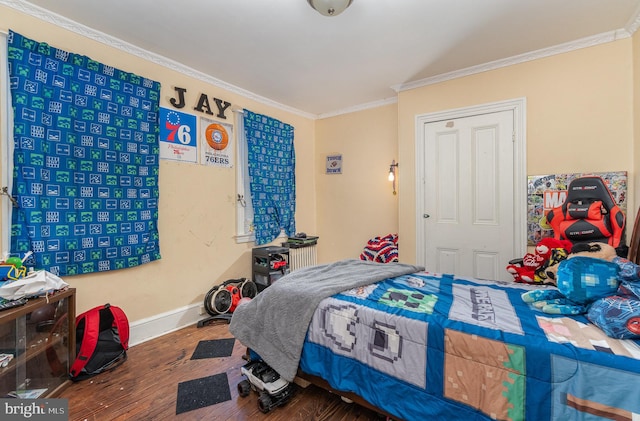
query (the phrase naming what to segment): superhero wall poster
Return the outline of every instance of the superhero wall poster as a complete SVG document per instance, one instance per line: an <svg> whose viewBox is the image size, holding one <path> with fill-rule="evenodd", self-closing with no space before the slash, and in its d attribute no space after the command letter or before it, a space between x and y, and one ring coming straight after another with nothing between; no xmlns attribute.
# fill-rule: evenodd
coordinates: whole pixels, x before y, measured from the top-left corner
<svg viewBox="0 0 640 421"><path fill-rule="evenodd" d="M528 176L527 225L527 242L530 247L536 244L544 237L553 237L553 231L546 221L546 215L550 210L563 204L566 198L568 185L573 179L585 176L598 176L602 178L622 212L626 215L627 171L618 172L586 173L572 173Z"/></svg>

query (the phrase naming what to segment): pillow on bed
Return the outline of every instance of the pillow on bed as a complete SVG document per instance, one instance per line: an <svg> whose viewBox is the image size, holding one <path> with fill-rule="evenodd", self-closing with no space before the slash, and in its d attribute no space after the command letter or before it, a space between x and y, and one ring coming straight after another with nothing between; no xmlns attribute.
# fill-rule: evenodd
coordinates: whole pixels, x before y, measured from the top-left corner
<svg viewBox="0 0 640 421"><path fill-rule="evenodd" d="M587 318L594 324L604 331L610 337L620 339L636 339L640 338L640 301L637 297L616 295L600 299L592 304L587 314Z"/></svg>
<svg viewBox="0 0 640 421"><path fill-rule="evenodd" d="M557 286L559 291L568 299L579 304L587 304L601 298L616 294L620 283L618 279L619 268L616 264L602 259L579 255L560 262L557 273Z"/></svg>
<svg viewBox="0 0 640 421"><path fill-rule="evenodd" d="M523 301L530 304L535 308L549 314L555 314L574 315L587 313L589 305L595 301L602 298L615 295L619 286L618 275L619 269L616 264L602 259L578 255L559 262L557 276L557 290L536 290L528 291L522 294Z"/></svg>

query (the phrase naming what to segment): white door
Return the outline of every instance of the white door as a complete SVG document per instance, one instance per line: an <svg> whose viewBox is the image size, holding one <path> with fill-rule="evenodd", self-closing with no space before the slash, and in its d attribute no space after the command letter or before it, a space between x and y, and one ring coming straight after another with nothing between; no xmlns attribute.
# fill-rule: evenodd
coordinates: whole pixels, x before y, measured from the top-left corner
<svg viewBox="0 0 640 421"><path fill-rule="evenodd" d="M463 117L424 122L417 140L423 142L422 153L417 160L419 181L418 188L418 218L423 222L417 226L424 231L418 237L425 243L416 248L423 256L417 260L429 271L494 280L512 280L511 275L506 272L505 267L512 258L521 257L526 245L517 245L520 220L514 215L523 208L515 205L517 200L523 200L516 184L521 178L513 168L517 168L515 120L514 109L508 109Z"/></svg>

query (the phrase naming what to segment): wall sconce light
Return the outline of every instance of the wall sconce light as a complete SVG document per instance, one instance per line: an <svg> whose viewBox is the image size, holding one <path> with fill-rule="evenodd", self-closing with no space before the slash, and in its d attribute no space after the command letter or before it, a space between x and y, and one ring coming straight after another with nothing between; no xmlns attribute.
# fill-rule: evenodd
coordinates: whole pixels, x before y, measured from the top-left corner
<svg viewBox="0 0 640 421"><path fill-rule="evenodd" d="M325 16L337 16L345 10L350 6L353 0L307 0L310 6L321 14Z"/></svg>
<svg viewBox="0 0 640 421"><path fill-rule="evenodd" d="M392 182L393 192L394 195L396 195L396 188L395 181L396 177L395 176L397 166L398 168L398 163L395 162L395 160L392 160L389 171L388 180Z"/></svg>

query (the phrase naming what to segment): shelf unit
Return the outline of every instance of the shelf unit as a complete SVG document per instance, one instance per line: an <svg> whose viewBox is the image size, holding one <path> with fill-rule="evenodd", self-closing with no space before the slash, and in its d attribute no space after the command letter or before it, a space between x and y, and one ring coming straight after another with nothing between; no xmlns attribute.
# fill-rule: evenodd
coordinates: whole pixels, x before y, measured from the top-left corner
<svg viewBox="0 0 640 421"><path fill-rule="evenodd" d="M252 280L256 285L259 292L263 290L284 275L289 273L290 269L289 264L289 249L284 247L266 246L268 247L258 247L252 249Z"/></svg>
<svg viewBox="0 0 640 421"><path fill-rule="evenodd" d="M0 397L6 397L17 392L18 395L35 390L43 390L40 398L56 397L71 381L68 376L70 365L76 356L75 331L76 288L68 288L45 297L30 299L25 305L6 310L0 311L0 353L11 354L13 358L6 367L0 367Z"/></svg>

